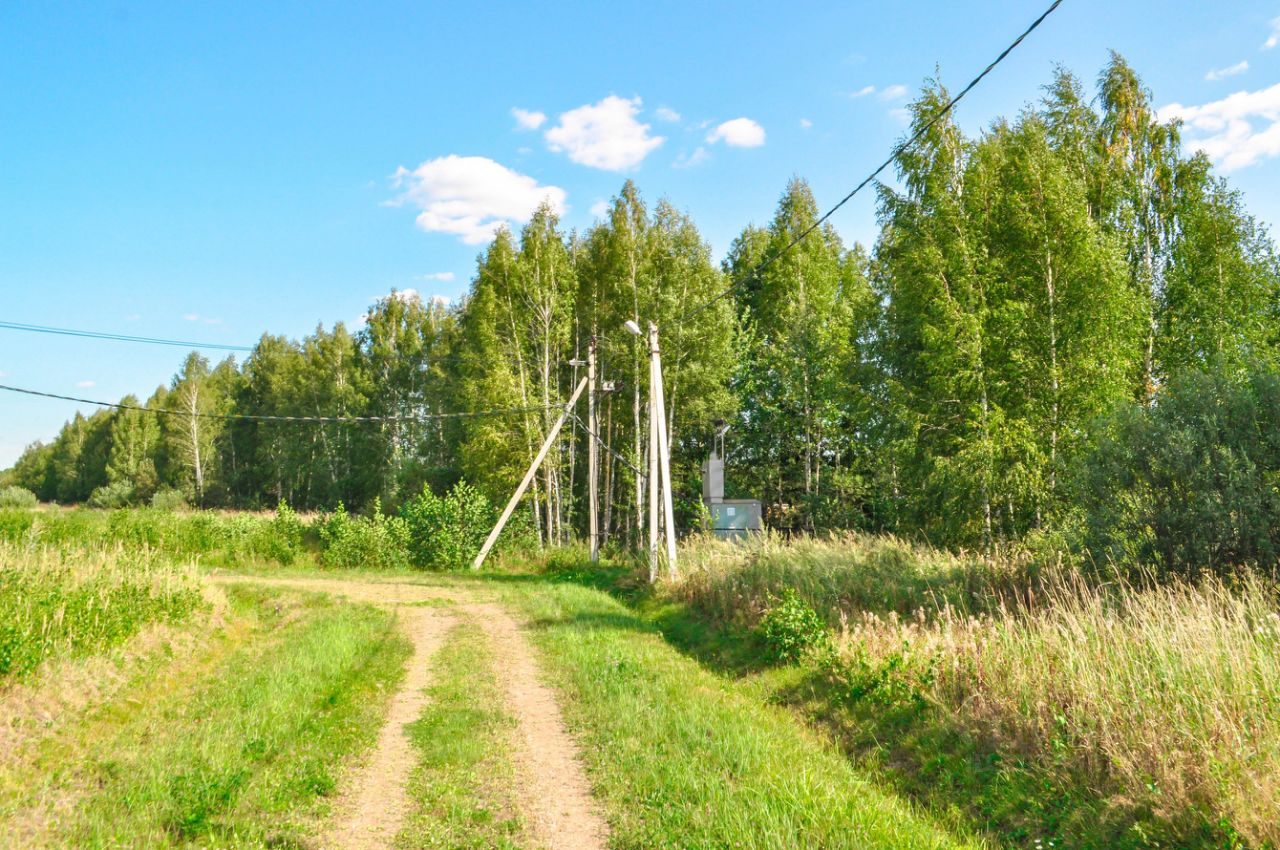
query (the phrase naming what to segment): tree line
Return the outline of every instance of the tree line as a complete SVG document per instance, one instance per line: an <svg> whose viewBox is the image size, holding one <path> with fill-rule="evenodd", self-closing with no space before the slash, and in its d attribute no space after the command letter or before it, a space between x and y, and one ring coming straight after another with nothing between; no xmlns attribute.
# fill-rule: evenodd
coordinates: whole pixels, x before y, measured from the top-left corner
<svg viewBox="0 0 1280 850"><path fill-rule="evenodd" d="M985 547L1052 531L1081 509L1087 459L1136 410L1151 413L1183 372L1269 369L1280 346L1280 271L1271 238L1202 154L1183 154L1177 124L1159 121L1149 92L1127 62L1113 54L1092 96L1072 73L1059 68L1039 101L970 138L946 115L896 158L897 186L878 185L879 236L873 246L847 246L828 223L783 255L782 248L817 220L820 211L806 182L792 179L768 224L746 226L718 265L690 217L664 199L650 206L628 180L601 221L583 233L564 231L550 208L541 208L517 235L502 229L478 259L468 296L450 307L394 293L372 306L361 329L322 326L300 341L266 334L242 363L190 354L172 381L140 405L165 414L115 409L73 418L52 442L30 446L6 477L51 501L139 502L174 488L198 505L255 506L284 501L300 508L395 506L429 487L440 493L463 478L495 501L505 501L580 376L588 345L597 338L602 375L614 388L601 399L601 517L605 535L618 542L643 536L647 344L621 330L626 319L661 327L670 436L681 523L692 526L700 515L699 469L718 419L730 422L729 494L763 499L769 525L794 529L860 528L892 530L952 546ZM586 434L567 427L529 493L526 517L542 541L565 541L584 532ZM930 81L910 107L912 132L934 121L949 98L943 85ZM221 419L191 413L388 418L338 423ZM432 413L517 412L433 419ZM732 286L732 295L692 312Z"/></svg>

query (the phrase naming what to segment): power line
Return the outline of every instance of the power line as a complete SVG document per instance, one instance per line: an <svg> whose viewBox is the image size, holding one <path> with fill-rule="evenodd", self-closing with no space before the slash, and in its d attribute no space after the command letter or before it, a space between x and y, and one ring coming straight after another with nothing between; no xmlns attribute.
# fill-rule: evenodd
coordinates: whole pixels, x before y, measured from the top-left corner
<svg viewBox="0 0 1280 850"><path fill-rule="evenodd" d="M0 385L0 390L33 396L93 405L106 408L146 412L160 415L241 421L273 421L290 422L347 423L422 421L461 418L495 417L547 411L560 408L539 406L533 407L498 409L467 412L455 412L400 416L300 416L241 414L225 414L164 409L81 398L4 385Z"/></svg>
<svg viewBox="0 0 1280 850"><path fill-rule="evenodd" d="M71 329L6 321L0 320L0 329L4 329L96 339L202 349L245 352L253 351L252 347L236 345L186 341Z"/></svg>
<svg viewBox="0 0 1280 850"><path fill-rule="evenodd" d="M956 95L947 102L940 111L922 126L909 138L895 147L886 160L882 163L829 210L777 252L763 260L746 274L710 300L678 317L676 322L682 322L698 315L756 277L822 225L837 211L874 180L903 153L939 121L951 112L955 105L963 98L1053 13L1064 0L1054 0L1046 10Z"/></svg>

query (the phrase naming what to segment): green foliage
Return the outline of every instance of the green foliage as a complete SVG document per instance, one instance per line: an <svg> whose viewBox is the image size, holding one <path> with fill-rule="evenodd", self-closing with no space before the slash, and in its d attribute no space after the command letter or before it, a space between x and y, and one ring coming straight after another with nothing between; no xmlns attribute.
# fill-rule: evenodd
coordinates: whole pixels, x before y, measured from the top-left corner
<svg viewBox="0 0 1280 850"><path fill-rule="evenodd" d="M828 639L827 624L816 611L802 600L793 588L785 588L780 596L770 596L764 613L757 627L757 633L762 641L766 652L773 660L785 663L796 663L806 655L824 646Z"/></svg>
<svg viewBox="0 0 1280 850"><path fill-rule="evenodd" d="M374 570L381 569L402 569L409 566L409 529L405 520L397 516L389 516L382 513L380 499L375 498L371 513L367 517L349 514L340 502L336 510L320 519L317 528L322 548L321 561L325 566Z"/></svg>
<svg viewBox="0 0 1280 850"><path fill-rule="evenodd" d="M46 548L34 549L2 543L0 547L0 678L28 674L47 658L89 656L122 643L149 622L180 623L202 604L198 581L191 573L176 569L154 555L117 549L93 549L70 551Z"/></svg>
<svg viewBox="0 0 1280 850"><path fill-rule="evenodd" d="M0 509L28 508L35 507L38 501L36 495L26 488L15 485L11 485L0 488Z"/></svg>
<svg viewBox="0 0 1280 850"><path fill-rule="evenodd" d="M427 486L419 496L402 507L400 513L407 527L410 558L414 566L432 569L460 569L470 566L496 520L496 512L486 497L464 481L455 485L445 497L437 497Z"/></svg>
<svg viewBox="0 0 1280 850"><path fill-rule="evenodd" d="M158 510L167 511L176 511L185 509L189 506L188 499L183 491L173 488L162 488L154 493L150 500L150 506Z"/></svg>
<svg viewBox="0 0 1280 850"><path fill-rule="evenodd" d="M1194 577L1205 572L1231 573L1236 567L1257 566L1270 573L1280 560L1280 415L1280 371L1259 365L1242 370L1221 364L1209 372L1189 371L1174 375L1149 406L1127 406L1116 412L1104 429L1105 435L1083 465L1080 488L1085 517L1087 546L1098 562L1114 562L1137 573L1151 567L1165 574Z"/></svg>
<svg viewBox="0 0 1280 850"><path fill-rule="evenodd" d="M90 496L87 503L89 507L101 509L113 509L126 507L131 503L134 497L134 488L128 481L120 480L96 488Z"/></svg>

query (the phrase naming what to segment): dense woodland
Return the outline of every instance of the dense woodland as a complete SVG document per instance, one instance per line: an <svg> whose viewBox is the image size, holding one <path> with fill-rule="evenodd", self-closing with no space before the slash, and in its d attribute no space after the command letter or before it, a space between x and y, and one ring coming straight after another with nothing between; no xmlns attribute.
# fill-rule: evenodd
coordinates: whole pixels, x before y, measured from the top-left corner
<svg viewBox="0 0 1280 850"><path fill-rule="evenodd" d="M139 502L172 487L202 506L272 506L281 499L298 508L394 506L422 490L468 480L496 501L504 501L578 378L590 338L598 337L603 376L617 385L602 401L602 520L612 541L635 540L643 530L640 429L647 390L646 346L621 327L628 318L660 325L679 514L685 528L699 521L699 469L717 419L730 420L729 495L762 498L770 526L800 530L881 528L951 546L983 547L1080 531L1111 550L1151 555L1149 493L1209 464L1223 463L1232 491L1201 506L1233 527L1223 532L1248 545L1196 557L1274 559L1280 393L1273 369L1280 340L1280 271L1271 239L1203 156L1183 153L1177 125L1159 122L1148 91L1124 60L1114 55L1093 91L1061 69L1036 104L968 139L948 116L897 158L898 188L878 185L879 236L874 246L846 245L828 224L755 276L749 271L814 222L820 211L806 182L792 179L767 226L746 226L718 267L692 220L666 199L648 204L628 180L605 218L584 233L565 232L545 207L517 234L501 231L479 258L468 297L452 307L394 295L375 304L358 332L337 324L297 341L266 334L243 362L189 355L169 385L134 403L159 412L114 409L72 419L52 443L32 445L6 477L49 501ZM584 532L585 434L568 427L528 498L528 520L545 541L564 541ZM313 423L194 418L191 414L402 417L378 422ZM913 131L935 118L949 95L931 83L911 106ZM1148 455L1157 432L1184 450L1181 459ZM428 414L514 409L523 413L413 421ZM733 283L733 295L690 315ZM1222 499L1240 497L1251 520Z"/></svg>

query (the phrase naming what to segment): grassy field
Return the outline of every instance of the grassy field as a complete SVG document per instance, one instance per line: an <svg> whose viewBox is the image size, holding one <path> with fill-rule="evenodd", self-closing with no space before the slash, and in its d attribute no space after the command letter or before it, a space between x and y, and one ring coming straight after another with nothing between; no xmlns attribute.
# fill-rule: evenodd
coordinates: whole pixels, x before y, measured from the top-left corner
<svg viewBox="0 0 1280 850"><path fill-rule="evenodd" d="M672 637L716 667L755 679L772 699L792 705L837 736L859 762L879 769L894 785L937 811L962 811L967 821L1016 847L1029 841L1057 847L1269 847L1280 839L1280 603L1275 587L1256 578L1146 587L1088 577L1067 568L1036 570L1026 561L967 560L882 538L849 537L784 546L772 540L746 550L708 542L690 549L684 565L688 578L644 603ZM830 627L794 669L763 669L758 625L788 587Z"/></svg>
<svg viewBox="0 0 1280 850"><path fill-rule="evenodd" d="M613 847L842 847L1269 848L1280 842L1280 599L1274 586L1261 578L1136 586L1025 558L983 559L944 554L889 538L856 536L735 546L693 540L682 550L684 579L649 589L625 561L592 566L576 548L502 561L504 570L480 575L323 569L289 516L59 510L0 513L0 847L305 847L320 835L345 767L370 749L410 652L393 610L277 587L209 585L204 566L223 565L237 571L418 584L479 601L496 598L522 617L582 754ZM522 847L531 845L510 750L515 722L496 675L505 653L462 607L431 668L427 707L408 731L418 760L406 783L412 807L396 847Z"/></svg>

